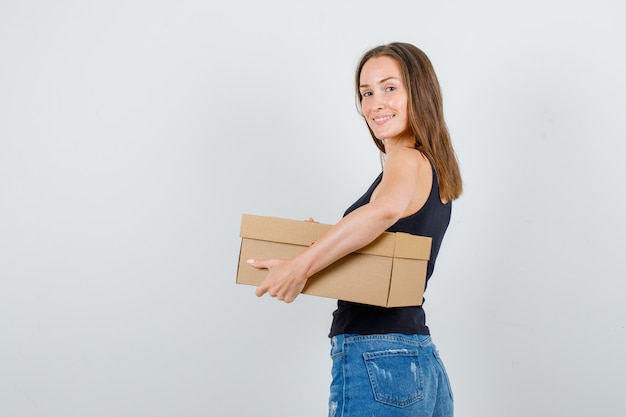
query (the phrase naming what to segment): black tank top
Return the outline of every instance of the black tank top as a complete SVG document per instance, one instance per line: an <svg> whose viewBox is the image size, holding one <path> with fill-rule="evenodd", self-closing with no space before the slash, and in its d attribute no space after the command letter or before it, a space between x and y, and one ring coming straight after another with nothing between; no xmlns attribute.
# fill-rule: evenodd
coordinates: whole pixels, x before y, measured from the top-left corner
<svg viewBox="0 0 626 417"><path fill-rule="evenodd" d="M339 300L337 309L333 312L333 321L331 326L330 337L340 334L371 334L392 333L415 334L429 334L429 330L426 324L424 309L420 306L387 308L355 303ZM432 238L432 244L431 255L427 267L426 285L433 272L435 263L444 235L449 224L451 213L451 201L444 205L440 200L437 176L433 166L433 180L430 194L424 206L415 213L399 220L386 231L393 232L403 232ZM344 216L356 209L368 203L375 188L382 181L383 173L381 173L362 197L346 210Z"/></svg>

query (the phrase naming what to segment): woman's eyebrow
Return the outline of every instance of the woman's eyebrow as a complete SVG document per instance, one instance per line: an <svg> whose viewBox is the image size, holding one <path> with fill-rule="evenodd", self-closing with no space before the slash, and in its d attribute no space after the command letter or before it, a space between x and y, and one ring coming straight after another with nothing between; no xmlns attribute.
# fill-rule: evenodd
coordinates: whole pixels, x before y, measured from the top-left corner
<svg viewBox="0 0 626 417"><path fill-rule="evenodd" d="M379 81L378 80L378 84L381 84L392 79L396 80L400 80L396 77L392 76L385 78ZM368 88L369 86L369 84L362 84L358 87L361 88Z"/></svg>

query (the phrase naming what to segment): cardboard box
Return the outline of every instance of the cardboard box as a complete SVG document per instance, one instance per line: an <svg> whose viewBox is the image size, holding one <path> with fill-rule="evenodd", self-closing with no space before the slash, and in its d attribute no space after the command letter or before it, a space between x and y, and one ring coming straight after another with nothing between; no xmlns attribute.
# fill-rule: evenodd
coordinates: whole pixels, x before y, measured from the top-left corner
<svg viewBox="0 0 626 417"><path fill-rule="evenodd" d="M311 277L301 293L385 307L422 305L427 263L431 249L431 238L401 233L384 232L380 237L367 246L343 258ZM236 283L259 286L267 275L267 270L253 268L245 262L249 259L291 259L316 241L332 226L319 223L243 214L239 236L242 236Z"/></svg>

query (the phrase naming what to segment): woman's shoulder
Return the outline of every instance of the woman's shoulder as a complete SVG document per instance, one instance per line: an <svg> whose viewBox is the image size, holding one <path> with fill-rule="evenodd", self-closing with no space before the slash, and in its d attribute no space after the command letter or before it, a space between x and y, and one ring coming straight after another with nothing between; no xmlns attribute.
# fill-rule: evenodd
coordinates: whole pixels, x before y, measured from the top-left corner
<svg viewBox="0 0 626 417"><path fill-rule="evenodd" d="M413 148L405 147L400 147L395 149L387 154L385 159L385 163L393 164L397 164L408 165L416 167L420 166L425 167L430 167L431 164L429 159L419 150Z"/></svg>

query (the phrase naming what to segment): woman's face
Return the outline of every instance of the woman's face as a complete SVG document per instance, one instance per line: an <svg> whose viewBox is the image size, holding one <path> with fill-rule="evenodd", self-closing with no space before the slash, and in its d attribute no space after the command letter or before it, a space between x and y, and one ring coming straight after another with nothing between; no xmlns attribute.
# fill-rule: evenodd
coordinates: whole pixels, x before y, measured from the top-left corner
<svg viewBox="0 0 626 417"><path fill-rule="evenodd" d="M403 81L400 67L397 61L387 56L381 56L367 60L360 73L359 89L361 96L361 108L367 123L377 139L384 141L391 139L414 142L408 130L408 94Z"/></svg>

